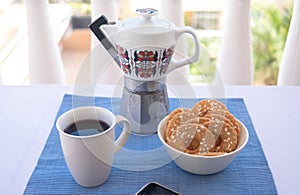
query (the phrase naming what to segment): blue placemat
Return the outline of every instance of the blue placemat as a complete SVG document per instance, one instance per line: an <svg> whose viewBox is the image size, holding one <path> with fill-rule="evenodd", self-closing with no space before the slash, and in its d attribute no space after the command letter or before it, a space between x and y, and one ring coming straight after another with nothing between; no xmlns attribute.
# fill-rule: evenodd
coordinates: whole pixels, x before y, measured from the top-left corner
<svg viewBox="0 0 300 195"><path fill-rule="evenodd" d="M268 165L245 105L243 99L223 99L223 101L234 115L247 126L249 133L249 141L246 147L230 165L224 170L216 174L203 176L188 173L180 169L174 162L169 159L160 143L156 134L144 137L131 135L125 146L115 157L114 164L109 179L101 186L94 188L85 188L76 184L68 170L64 160L60 144L59 136L55 126L53 126L49 137L35 169L25 190L24 194L134 194L143 186L147 183L155 181L167 186L183 194L277 194L276 188ZM118 114L120 109L120 99L95 97L88 100L98 106L105 107ZM57 116L73 108L77 100L85 100L88 98L69 95L65 95ZM183 105L187 107L188 105L192 106L197 100L191 99L177 100L179 99L170 99L170 110ZM81 106L77 102L77 106ZM119 127L116 131L120 131Z"/></svg>

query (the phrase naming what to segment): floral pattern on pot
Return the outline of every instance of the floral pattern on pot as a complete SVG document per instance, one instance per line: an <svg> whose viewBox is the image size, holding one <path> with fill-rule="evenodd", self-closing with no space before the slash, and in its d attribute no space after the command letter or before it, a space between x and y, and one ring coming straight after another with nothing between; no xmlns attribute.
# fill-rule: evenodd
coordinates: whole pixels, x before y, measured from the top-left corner
<svg viewBox="0 0 300 195"><path fill-rule="evenodd" d="M125 48L118 45L116 47L121 64L121 67L124 74L138 79L151 79L157 77L164 76L167 72L168 66L171 60L174 51L173 48L159 48L151 50L147 50L141 49L134 50L132 49L128 50Z"/></svg>
<svg viewBox="0 0 300 195"><path fill-rule="evenodd" d="M158 59L158 52L156 51L151 51L146 50L142 51L135 51L134 53L135 71L136 76L144 78L153 77L155 76L156 72L156 66Z"/></svg>
<svg viewBox="0 0 300 195"><path fill-rule="evenodd" d="M116 47L118 52L119 57L122 70L125 74L129 74L130 76L131 72L131 66L130 64L128 51L124 49L124 48L117 45Z"/></svg>
<svg viewBox="0 0 300 195"><path fill-rule="evenodd" d="M174 50L171 48L167 49L166 48L163 52L162 58L162 62L160 70L160 75L162 75L166 73L168 68L168 66L171 60L171 58L173 54Z"/></svg>

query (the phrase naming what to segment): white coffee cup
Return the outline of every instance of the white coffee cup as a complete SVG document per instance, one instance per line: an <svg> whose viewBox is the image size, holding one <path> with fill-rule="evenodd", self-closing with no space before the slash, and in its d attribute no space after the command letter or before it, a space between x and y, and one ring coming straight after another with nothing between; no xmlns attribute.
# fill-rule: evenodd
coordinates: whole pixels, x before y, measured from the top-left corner
<svg viewBox="0 0 300 195"><path fill-rule="evenodd" d="M122 116L116 116L111 112L105 108L89 106L91 107L81 107L73 109L62 114L58 119L56 123L56 126L59 132L61 144L65 160L69 170L76 182L80 185L86 187L92 187L99 186L107 180L110 174L112 166L114 155L126 142L130 134L130 124L128 120ZM102 132L91 135L73 135L65 132L64 130L74 122L82 121L83 120L99 120L103 121L109 125L108 129ZM124 121L124 127L121 134L115 142L115 126Z"/></svg>

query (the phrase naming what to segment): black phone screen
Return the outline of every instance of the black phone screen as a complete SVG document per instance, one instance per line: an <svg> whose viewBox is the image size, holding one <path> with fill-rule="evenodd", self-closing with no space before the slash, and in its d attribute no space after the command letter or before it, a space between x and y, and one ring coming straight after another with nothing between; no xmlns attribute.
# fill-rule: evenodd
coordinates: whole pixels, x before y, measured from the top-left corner
<svg viewBox="0 0 300 195"><path fill-rule="evenodd" d="M180 195L180 194L172 190L160 185L156 183L149 183L149 184L145 186L142 190L137 193L137 195Z"/></svg>

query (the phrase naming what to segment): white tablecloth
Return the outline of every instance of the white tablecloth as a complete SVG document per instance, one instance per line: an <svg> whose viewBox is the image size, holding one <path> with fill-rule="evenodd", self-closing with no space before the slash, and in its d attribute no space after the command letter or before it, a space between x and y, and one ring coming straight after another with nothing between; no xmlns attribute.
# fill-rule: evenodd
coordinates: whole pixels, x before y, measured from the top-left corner
<svg viewBox="0 0 300 195"><path fill-rule="evenodd" d="M298 150L300 146L300 87L268 87L246 86L231 86L227 87L223 90L217 91L213 88L201 86L193 86L193 88L182 86L174 86L168 88L170 97L213 97L217 96L230 97L243 97L264 151L274 178L279 194L299 194L300 190L300 156ZM0 194L22 194L24 191L45 144L64 94L74 92L73 88L69 86L45 85L40 85L36 86L0 86L0 127L1 131L0 136ZM122 95L118 87L112 86L98 86L93 95L109 97Z"/></svg>

